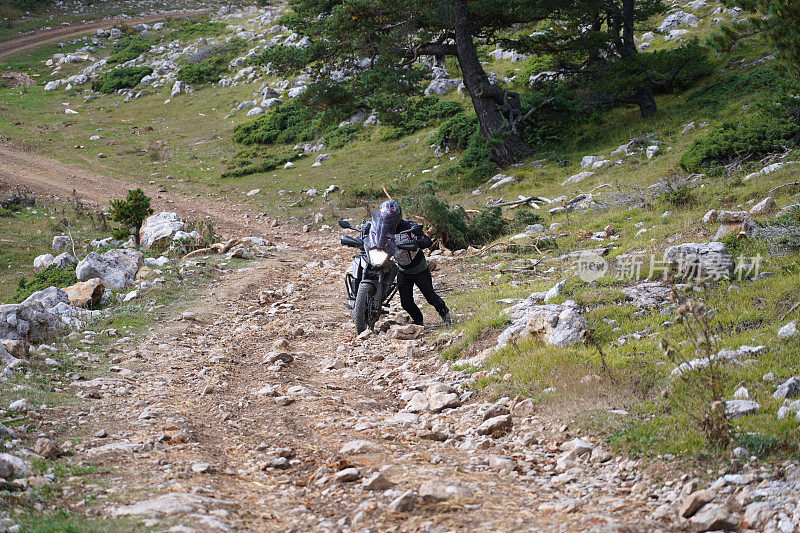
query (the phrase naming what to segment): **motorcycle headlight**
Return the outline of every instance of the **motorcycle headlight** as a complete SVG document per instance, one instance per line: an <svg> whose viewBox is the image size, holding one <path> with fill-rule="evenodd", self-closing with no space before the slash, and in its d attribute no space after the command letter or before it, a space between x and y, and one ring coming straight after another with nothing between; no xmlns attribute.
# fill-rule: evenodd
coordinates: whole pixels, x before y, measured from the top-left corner
<svg viewBox="0 0 800 533"><path fill-rule="evenodd" d="M368 252L369 261L372 265L376 267L380 267L384 265L390 256L384 251L382 250L373 249Z"/></svg>

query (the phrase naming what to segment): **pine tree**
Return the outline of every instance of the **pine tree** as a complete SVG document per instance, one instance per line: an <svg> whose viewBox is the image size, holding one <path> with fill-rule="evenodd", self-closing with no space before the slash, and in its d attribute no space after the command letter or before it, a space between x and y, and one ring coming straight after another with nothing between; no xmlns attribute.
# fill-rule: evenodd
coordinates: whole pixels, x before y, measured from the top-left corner
<svg viewBox="0 0 800 533"><path fill-rule="evenodd" d="M121 224L124 230L128 232L134 236L136 247L140 246L140 233L141 227L144 221L154 211L150 206L151 198L147 196L141 189L128 190L126 200L116 199L110 201L110 214L113 220Z"/></svg>
<svg viewBox="0 0 800 533"><path fill-rule="evenodd" d="M497 42L499 34L519 24L534 24L547 19L559 6L556 1L490 0L292 0L293 12L283 18L282 23L297 33L310 38L310 46L292 50L287 47L273 47L259 59L284 70L309 65L319 81L330 86L344 79L353 94L386 102L417 93L423 74L419 61L427 59L441 65L447 57L455 58L461 71L464 84L471 97L483 135L488 139L493 158L500 166L507 166L529 155L532 151L523 138L524 123L530 117L522 111L519 94L490 81L479 59L478 44Z"/></svg>
<svg viewBox="0 0 800 533"><path fill-rule="evenodd" d="M744 38L759 33L763 33L775 47L776 54L786 69L796 76L800 76L800 0L726 0L725 4L731 7L738 7L755 14L747 19L725 25L709 38L709 43L718 49L727 51Z"/></svg>

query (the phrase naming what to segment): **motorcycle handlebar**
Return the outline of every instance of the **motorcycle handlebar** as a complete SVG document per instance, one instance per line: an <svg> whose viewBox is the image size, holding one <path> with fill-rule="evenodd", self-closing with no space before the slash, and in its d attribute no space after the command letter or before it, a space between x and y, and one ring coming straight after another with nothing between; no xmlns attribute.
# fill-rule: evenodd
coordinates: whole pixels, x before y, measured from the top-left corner
<svg viewBox="0 0 800 533"><path fill-rule="evenodd" d="M346 235L341 237L341 245L357 248L363 248L364 244L363 240L359 239Z"/></svg>

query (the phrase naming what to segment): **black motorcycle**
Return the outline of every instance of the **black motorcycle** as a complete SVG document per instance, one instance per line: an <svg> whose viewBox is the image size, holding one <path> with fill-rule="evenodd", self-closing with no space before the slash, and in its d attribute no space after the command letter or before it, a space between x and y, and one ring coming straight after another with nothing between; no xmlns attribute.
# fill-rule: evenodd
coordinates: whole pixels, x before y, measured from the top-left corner
<svg viewBox="0 0 800 533"><path fill-rule="evenodd" d="M360 227L356 228L346 221L339 221L339 227L360 232L359 238L346 235L341 238L341 244L362 250L353 258L353 270L345 274L345 283L348 301L343 304L350 310L358 334L368 329L372 330L382 314L388 313L387 307L397 290L396 279L398 269L394 260L395 254L399 251L415 252L418 247L409 236L410 230L396 234L393 227L380 217L377 211L372 213L372 221L364 221Z"/></svg>

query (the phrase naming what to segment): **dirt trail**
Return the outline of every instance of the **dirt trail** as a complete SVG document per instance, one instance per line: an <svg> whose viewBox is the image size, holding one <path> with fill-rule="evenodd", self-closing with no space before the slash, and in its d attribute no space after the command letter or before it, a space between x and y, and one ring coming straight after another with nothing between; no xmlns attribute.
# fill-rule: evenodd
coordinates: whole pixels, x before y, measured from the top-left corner
<svg viewBox="0 0 800 533"><path fill-rule="evenodd" d="M40 30L14 37L8 40L0 41L0 59L53 42L61 41L101 29L109 29L120 23L130 24L150 23L159 21L172 17L185 16L209 12L209 10L189 10L187 11L143 17L114 17L107 19Z"/></svg>
<svg viewBox="0 0 800 533"><path fill-rule="evenodd" d="M71 199L74 191L81 200L100 207L107 206L110 199L124 197L131 187L141 187L153 200L153 209L160 210L177 211L180 215L196 219L208 217L215 220L222 234L241 237L250 236L267 236L270 232L267 222L247 209L232 202L227 203L208 196L199 194L191 198L179 194L161 193L155 185L148 186L107 177L74 165L68 165L34 153L0 145L0 190L8 191L21 187L46 196L57 196L63 199Z"/></svg>
<svg viewBox="0 0 800 533"><path fill-rule="evenodd" d="M620 457L603 463L586 455L563 468L556 463L561 453L553 444L554 435L525 402L513 407L513 430L483 437L475 432L490 405L469 400L465 374L448 371L426 337L408 342L381 337L359 340L341 304L340 269L348 257L333 247L331 233L315 233L300 244L296 235L288 237L295 246L247 269L225 275L196 303L196 320L171 322L149 337L120 348L118 370L128 378L75 388L95 391L93 411L79 420L91 436L102 429L109 436L85 440L76 453L108 468L97 484L114 488L93 490L94 496L119 500L104 507L105 516L136 515L162 521L166 517L199 531L355 531L366 527L374 531L658 531L662 526L647 520L657 505L642 488L642 474ZM452 408L437 413L407 408L408 394L452 391ZM273 302L259 303L259 290L270 289L283 295ZM385 479L372 490L361 485L378 471ZM360 440L364 453L342 453L342 446ZM336 481L348 467L355 481ZM284 352L292 355L292 362L275 365ZM315 259L333 262L309 266ZM396 503L405 493L408 503Z"/></svg>
<svg viewBox="0 0 800 533"><path fill-rule="evenodd" d="M50 412L37 429L58 442L80 435L72 460L101 465L98 472L65 487L61 505L82 515L87 499L97 502L87 512L108 517L135 516L140 524L161 528L183 523L185 531L448 531L659 531L667 527L649 520L659 503L655 481L635 463L600 450L566 454L558 446L574 436L551 427L537 415L534 403L507 399L496 406L472 399L469 374L454 372L439 357L430 331L415 340L392 340L383 335L359 340L341 303L341 273L350 258L331 231L304 234L291 227L280 228L286 247L244 269L221 275L196 302L193 318L163 320L147 337L122 340L106 354L120 375L86 380L76 373L69 388L87 400L76 407ZM39 192L67 196L75 189L82 197L102 204L127 189L128 184L10 148L0 148L0 181L22 184ZM265 228L266 221L246 222L243 209L222 202L172 197L168 208L209 214L239 234ZM452 279L452 266L446 264L436 283ZM487 433L479 428L487 417L500 425ZM360 441L353 452L341 448L350 441ZM271 298L259 298L263 290L272 290ZM188 263L184 276L192 276L193 265Z"/></svg>

